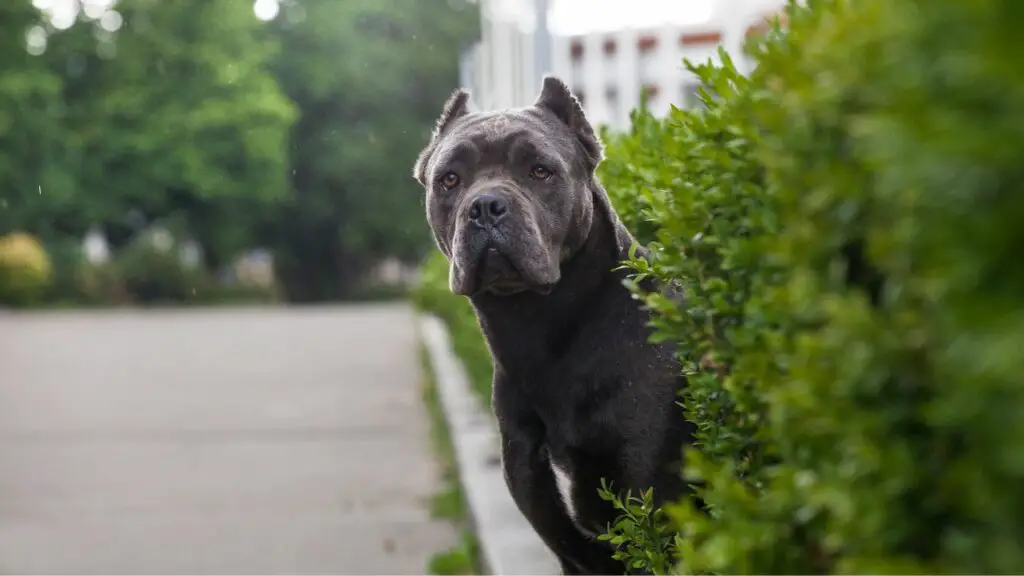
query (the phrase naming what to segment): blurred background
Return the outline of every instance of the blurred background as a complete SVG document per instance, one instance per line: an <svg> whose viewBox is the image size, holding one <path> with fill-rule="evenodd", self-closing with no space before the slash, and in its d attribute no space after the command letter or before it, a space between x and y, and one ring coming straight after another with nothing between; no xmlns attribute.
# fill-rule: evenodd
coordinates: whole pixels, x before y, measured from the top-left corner
<svg viewBox="0 0 1024 576"><path fill-rule="evenodd" d="M739 48L744 36L784 3L779 0L494 0L354 1L296 0L181 0L174 3L139 0L11 0L3 5L0 158L0 234L26 233L45 246L53 277L24 295L0 287L0 299L11 305L35 303L72 305L241 300L334 301L390 294L414 279L412 269L432 247L425 225L420 191L407 173L445 96L459 83L473 91L475 105L483 109L530 104L544 73L556 73L572 86L595 123L623 130L644 92L654 113L663 115L671 105L696 106L696 87L681 59L712 60L721 44L746 66Z"/></svg>
<svg viewBox="0 0 1024 576"><path fill-rule="evenodd" d="M5 0L0 3L0 495L0 573L338 573L420 573L439 550L462 546L459 529L439 520L428 501L451 480L450 457L433 449L413 313L403 300L433 244L425 223L423 193L409 173L448 94L460 84L470 89L477 109L531 104L544 74L555 73L571 85L594 122L621 131L644 95L656 116L676 107L697 107L696 84L681 59L714 60L721 45L746 67L738 46L784 3L777 0ZM280 304L364 303L301 309Z"/></svg>
<svg viewBox="0 0 1024 576"><path fill-rule="evenodd" d="M457 82L457 50L478 35L478 8L464 1L378 2L204 0L165 2L138 0L13 0L0 7L3 30L2 139L0 231L28 233L43 243L53 264L53 279L45 293L20 297L57 303L118 303L273 297L292 302L340 300L364 295L375 267L387 259L414 263L429 247L418 193L407 168L422 143L439 103Z"/></svg>

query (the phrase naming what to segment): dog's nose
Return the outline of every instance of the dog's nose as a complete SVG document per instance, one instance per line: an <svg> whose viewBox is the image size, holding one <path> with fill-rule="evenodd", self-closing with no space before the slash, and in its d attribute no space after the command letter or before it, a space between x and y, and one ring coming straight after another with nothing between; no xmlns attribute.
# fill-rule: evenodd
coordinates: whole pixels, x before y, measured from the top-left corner
<svg viewBox="0 0 1024 576"><path fill-rule="evenodd" d="M469 212L469 217L472 222L481 226L496 224L504 217L508 210L507 202L500 197L485 193L476 198L471 204Z"/></svg>

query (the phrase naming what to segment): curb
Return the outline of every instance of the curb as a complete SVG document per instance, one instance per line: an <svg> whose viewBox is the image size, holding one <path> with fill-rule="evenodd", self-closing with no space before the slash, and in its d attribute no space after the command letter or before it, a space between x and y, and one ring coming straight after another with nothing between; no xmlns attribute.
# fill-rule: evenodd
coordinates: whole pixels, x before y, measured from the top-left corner
<svg viewBox="0 0 1024 576"><path fill-rule="evenodd" d="M439 318L428 314L419 314L420 332L428 353L435 378L441 405L450 430L459 476L479 546L482 562L491 575L557 575L561 573L557 561L518 509L507 489L500 463L500 439L496 423L491 413L483 407L471 389L463 366L452 350L447 329Z"/></svg>

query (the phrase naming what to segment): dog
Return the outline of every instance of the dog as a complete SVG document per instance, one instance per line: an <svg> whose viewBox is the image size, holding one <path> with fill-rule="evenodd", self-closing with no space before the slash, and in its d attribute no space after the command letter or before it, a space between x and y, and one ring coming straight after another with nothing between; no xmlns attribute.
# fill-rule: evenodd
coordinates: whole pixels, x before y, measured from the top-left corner
<svg viewBox="0 0 1024 576"><path fill-rule="evenodd" d="M681 475L682 447L691 441L693 430L676 402L685 382L671 345L650 343L649 314L623 285L628 273L619 268L632 246L643 257L649 256L622 224L596 174L604 149L577 99L558 78L548 75L533 106L489 112L470 112L468 91L457 89L444 106L430 140L414 164L413 175L425 187L427 219L437 245L450 262L450 291L470 299L493 357L493 406L502 440L501 459L506 483L519 509L557 557L563 574L624 574L625 566L613 557L614 547L597 538L616 517L616 510L598 495L603 478L617 491L653 489L656 503L677 499L688 489ZM657 289L650 279L642 281L644 289Z"/></svg>

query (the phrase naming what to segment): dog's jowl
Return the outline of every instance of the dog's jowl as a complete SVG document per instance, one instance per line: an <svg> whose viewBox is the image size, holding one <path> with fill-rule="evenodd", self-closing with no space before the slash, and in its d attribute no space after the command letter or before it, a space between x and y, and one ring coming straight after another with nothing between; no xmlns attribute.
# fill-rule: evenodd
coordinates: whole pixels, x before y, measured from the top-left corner
<svg viewBox="0 0 1024 576"><path fill-rule="evenodd" d="M560 80L548 77L534 106L490 112L470 112L468 92L457 90L445 105L431 139L414 166L414 175L427 191L427 217L437 244L450 261L450 290L471 299L494 359L493 405L501 431L503 466L508 487L523 514L558 558L565 574L623 574L625 566L612 559L613 549L596 538L615 517L615 510L597 494L603 477L617 490L653 488L657 502L678 498L685 488L679 469L682 449L692 433L675 401L684 382L669 346L649 343L648 315L622 284L627 272L617 269L635 241L622 225L595 174L604 150L577 100Z"/></svg>

